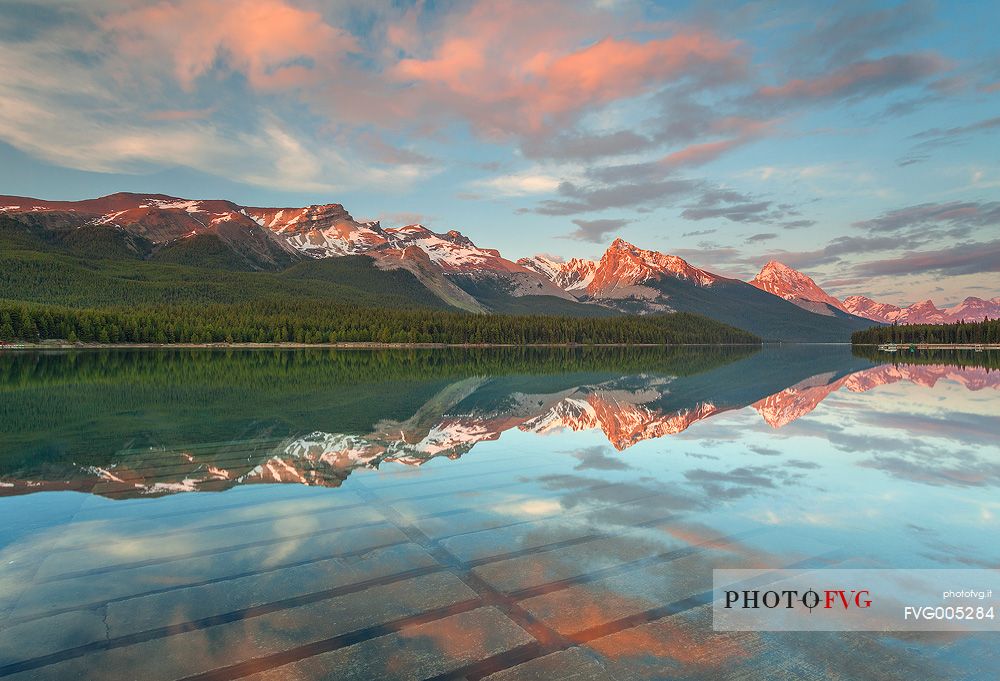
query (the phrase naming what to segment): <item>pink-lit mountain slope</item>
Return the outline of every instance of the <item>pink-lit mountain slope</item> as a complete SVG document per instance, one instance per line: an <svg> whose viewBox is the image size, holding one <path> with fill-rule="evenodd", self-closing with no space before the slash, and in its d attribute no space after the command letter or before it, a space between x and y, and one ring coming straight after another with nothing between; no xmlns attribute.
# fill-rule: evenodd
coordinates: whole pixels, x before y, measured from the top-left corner
<svg viewBox="0 0 1000 681"><path fill-rule="evenodd" d="M841 301L827 293L805 274L776 261L771 261L748 283L811 311L828 314L834 309L880 323L919 324L950 323L961 321L980 321L986 318L995 319L1000 317L1000 297L987 300L975 297L968 297L961 303L949 308L940 309L930 300L921 301L906 307L877 302L863 295L850 296Z"/></svg>
<svg viewBox="0 0 1000 681"><path fill-rule="evenodd" d="M808 276L777 261L769 261L749 283L754 286L794 303L799 306L821 314L833 314L830 308L849 312L840 301L826 293Z"/></svg>
<svg viewBox="0 0 1000 681"><path fill-rule="evenodd" d="M418 224L386 229L377 222L357 222L339 203L295 208L269 208L241 206L229 201L183 199L164 195L121 193L97 199L69 202L0 195L0 214L50 238L70 238L80 231L106 231L128 239L127 249L137 257L186 264L200 264L191 254L210 248L232 254L238 270L278 270L300 260L355 256L370 256L383 269L405 268L413 273L433 294L455 307L478 312L489 309L467 291L486 285L494 292L507 297L546 296L576 302L574 297L532 269L503 258L497 250L481 248L459 232L436 233Z"/></svg>

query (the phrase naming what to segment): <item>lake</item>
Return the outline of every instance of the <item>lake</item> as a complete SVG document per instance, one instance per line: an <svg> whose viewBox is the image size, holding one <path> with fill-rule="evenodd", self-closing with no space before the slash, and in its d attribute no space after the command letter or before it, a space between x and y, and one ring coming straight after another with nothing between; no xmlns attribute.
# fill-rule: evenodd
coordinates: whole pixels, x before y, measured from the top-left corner
<svg viewBox="0 0 1000 681"><path fill-rule="evenodd" d="M996 568L1000 563L1000 355L996 352L855 353L844 345L653 349L350 351L113 351L0 354L0 675L12 679L602 679L996 679L1000 665L995 634L713 631L712 568Z"/></svg>

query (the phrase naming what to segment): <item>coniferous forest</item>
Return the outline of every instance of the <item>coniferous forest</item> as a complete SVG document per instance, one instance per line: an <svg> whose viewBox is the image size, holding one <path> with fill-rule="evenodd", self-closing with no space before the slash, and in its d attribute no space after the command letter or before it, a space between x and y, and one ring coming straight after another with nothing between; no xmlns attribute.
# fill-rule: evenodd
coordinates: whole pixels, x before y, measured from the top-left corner
<svg viewBox="0 0 1000 681"><path fill-rule="evenodd" d="M128 308L78 308L0 301L0 340L35 342L54 339L75 343L126 344L229 343L437 343L460 344L673 344L695 343L742 344L760 342L754 335L696 315L683 313L661 315L590 318L531 315L470 314L429 309L397 309L286 300L278 302L198 305L151 305Z"/></svg>
<svg viewBox="0 0 1000 681"><path fill-rule="evenodd" d="M1000 320L986 320L980 322L962 322L951 324L931 324L897 325L875 327L852 333L852 344L913 343L942 344L1000 344Z"/></svg>
<svg viewBox="0 0 1000 681"><path fill-rule="evenodd" d="M492 314L467 313L440 301L407 270L381 271L369 257L357 256L303 261L277 272L232 270L213 262L211 266L191 266L137 258L101 241L87 242L95 251L49 243L23 226L0 217L0 342L36 342L50 340L90 344L325 343L556 344L740 344L761 342L755 335L696 314L683 313L645 316L623 315L607 309L539 295L528 310L513 297ZM73 235L98 240L105 232L89 230Z"/></svg>

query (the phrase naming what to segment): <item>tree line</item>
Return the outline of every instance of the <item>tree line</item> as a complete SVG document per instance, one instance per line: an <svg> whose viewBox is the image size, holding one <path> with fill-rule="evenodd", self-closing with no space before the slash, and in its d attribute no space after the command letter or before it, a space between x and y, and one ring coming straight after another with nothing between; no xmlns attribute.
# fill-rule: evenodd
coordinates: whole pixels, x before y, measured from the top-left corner
<svg viewBox="0 0 1000 681"><path fill-rule="evenodd" d="M519 316L495 314L475 315L428 309L390 309L308 301L296 302L284 300L234 304L190 305L160 305L82 309L0 300L0 342L61 340L72 343L122 344L285 343L436 343L459 344L683 344L687 343L730 344L760 343L756 336L695 314L681 313L635 317L582 318L534 315Z"/></svg>
<svg viewBox="0 0 1000 681"><path fill-rule="evenodd" d="M995 350L979 351L968 349L943 348L945 349L922 349L912 353L907 351L891 354L891 363L898 365L949 365L959 367L980 367L990 371L1000 370L1000 351ZM876 347L864 345L857 345L852 348L852 353L856 356L865 358L880 364L885 363L888 358L886 353L878 351Z"/></svg>
<svg viewBox="0 0 1000 681"><path fill-rule="evenodd" d="M922 324L879 326L852 333L852 344L915 343L942 344L1000 344L1000 320L986 319L980 322L961 322L949 324Z"/></svg>

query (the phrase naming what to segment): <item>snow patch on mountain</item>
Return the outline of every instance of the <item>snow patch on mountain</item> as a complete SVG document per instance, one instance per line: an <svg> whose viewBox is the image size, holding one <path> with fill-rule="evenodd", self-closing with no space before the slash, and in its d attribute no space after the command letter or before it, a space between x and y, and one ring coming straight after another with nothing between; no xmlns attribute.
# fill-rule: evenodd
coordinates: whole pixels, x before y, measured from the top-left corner
<svg viewBox="0 0 1000 681"><path fill-rule="evenodd" d="M149 199L139 205L143 208L157 208L163 210L180 210L190 213L201 212L201 201L191 200L157 199Z"/></svg>
<svg viewBox="0 0 1000 681"><path fill-rule="evenodd" d="M578 258L573 258L566 262L557 261L542 255L538 255L527 258L518 259L517 263L546 277L557 286L568 292L579 291L585 291L593 280L598 266L596 261Z"/></svg>

